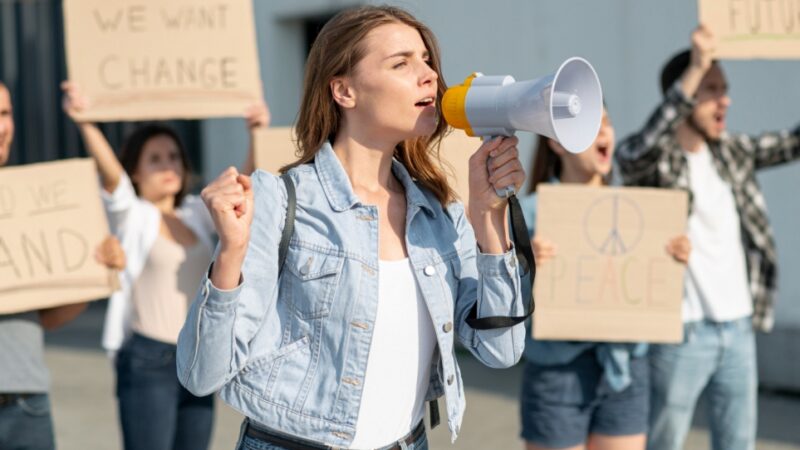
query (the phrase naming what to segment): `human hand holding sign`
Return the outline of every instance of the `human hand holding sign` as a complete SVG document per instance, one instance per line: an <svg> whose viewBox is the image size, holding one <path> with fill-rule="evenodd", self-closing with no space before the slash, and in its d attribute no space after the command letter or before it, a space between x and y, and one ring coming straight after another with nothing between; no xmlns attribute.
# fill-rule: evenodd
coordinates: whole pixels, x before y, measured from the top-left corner
<svg viewBox="0 0 800 450"><path fill-rule="evenodd" d="M118 239L113 236L109 236L96 248L94 256L97 262L113 270L123 270L126 265L126 257Z"/></svg>
<svg viewBox="0 0 800 450"><path fill-rule="evenodd" d="M256 130L266 128L270 125L271 115L267 104L263 101L259 101L246 109L245 114L245 119L249 133L249 144L247 157L242 168L243 174L250 174L255 171L256 134Z"/></svg>
<svg viewBox="0 0 800 450"><path fill-rule="evenodd" d="M557 247L555 243L546 238L537 235L531 240L531 244L537 266L541 266L550 260L556 257L557 251Z"/></svg>
<svg viewBox="0 0 800 450"><path fill-rule="evenodd" d="M239 173L233 166L223 172L219 177L203 189L201 196L210 213L220 240L220 250L214 265L211 276L212 284L221 289L230 289L238 286L241 269L248 246L254 209L254 196L250 177Z"/></svg>
<svg viewBox="0 0 800 450"><path fill-rule="evenodd" d="M689 258L691 251L691 243L687 235L681 235L670 240L667 245L666 248L667 253L671 256L678 262L685 265L688 264Z"/></svg>
<svg viewBox="0 0 800 450"><path fill-rule="evenodd" d="M717 46L717 41L712 31L701 23L693 32L691 36L691 61L681 80L681 87L684 93L687 98L693 98L703 78L714 62Z"/></svg>

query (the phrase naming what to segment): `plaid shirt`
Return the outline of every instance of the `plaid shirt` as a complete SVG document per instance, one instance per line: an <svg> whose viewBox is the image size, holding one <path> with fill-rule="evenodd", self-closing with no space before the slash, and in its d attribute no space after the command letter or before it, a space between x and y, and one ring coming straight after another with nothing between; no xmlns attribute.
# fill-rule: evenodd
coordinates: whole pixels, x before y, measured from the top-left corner
<svg viewBox="0 0 800 450"><path fill-rule="evenodd" d="M755 176L757 170L800 159L800 126L793 131L770 132L757 136L723 134L719 141L707 141L716 170L724 181L730 184L739 216L753 302L753 324L756 329L767 332L771 330L774 322L774 302L777 283L777 260L773 233L768 219L765 200ZM678 81L667 93L663 102L650 117L643 130L627 138L618 146L615 157L619 165L624 185L685 189L691 193L687 159L675 133L676 127L691 115L695 103L684 96Z"/></svg>

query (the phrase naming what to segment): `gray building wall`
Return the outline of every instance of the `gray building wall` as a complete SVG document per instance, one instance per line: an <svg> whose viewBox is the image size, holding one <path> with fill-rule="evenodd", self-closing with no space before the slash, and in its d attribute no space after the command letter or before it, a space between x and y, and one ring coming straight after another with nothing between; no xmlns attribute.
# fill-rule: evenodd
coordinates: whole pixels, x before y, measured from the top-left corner
<svg viewBox="0 0 800 450"><path fill-rule="evenodd" d="M389 2L406 8L430 26L438 36L442 50L444 75L449 84L458 84L474 70L490 74L510 74L519 80L537 77L554 71L565 58L578 54L591 61L599 74L619 140L640 127L661 98L657 81L661 65L673 53L689 45L689 34L697 23L696 2L651 0L523 0L465 1L413 1ZM800 390L800 252L800 234L795 232L800 222L800 207L795 195L800 177L800 164L765 171L759 177L767 198L778 244L781 274L776 329L772 335L759 337L761 378L764 385ZM341 0L256 0L256 21L265 94L272 112L274 125L291 125L296 115L300 96L305 52L305 24L308 19L364 2ZM723 63L730 84L733 101L728 120L730 130L749 133L795 126L800 118L800 61L741 61ZM205 178L210 179L227 165L239 163L243 159L247 140L242 120L210 120L203 123ZM521 150L530 149L533 136L521 133ZM526 151L523 157L528 162L533 151Z"/></svg>

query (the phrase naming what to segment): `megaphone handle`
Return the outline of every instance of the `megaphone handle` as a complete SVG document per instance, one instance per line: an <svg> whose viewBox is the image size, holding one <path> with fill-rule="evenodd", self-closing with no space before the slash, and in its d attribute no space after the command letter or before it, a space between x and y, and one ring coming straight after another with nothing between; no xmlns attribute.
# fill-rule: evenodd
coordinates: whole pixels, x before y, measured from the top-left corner
<svg viewBox="0 0 800 450"><path fill-rule="evenodd" d="M515 186L511 185L501 190L495 189L496 194L501 198L508 198L516 194ZM483 139L486 143L487 142L498 137L498 135L491 135L489 136L484 136ZM489 169L491 161L491 156L487 161L487 172Z"/></svg>

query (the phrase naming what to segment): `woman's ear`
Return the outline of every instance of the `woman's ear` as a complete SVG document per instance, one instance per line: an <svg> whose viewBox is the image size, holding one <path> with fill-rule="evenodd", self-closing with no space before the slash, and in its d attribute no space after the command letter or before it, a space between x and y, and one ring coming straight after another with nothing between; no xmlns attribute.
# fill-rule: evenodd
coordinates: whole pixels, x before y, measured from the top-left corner
<svg viewBox="0 0 800 450"><path fill-rule="evenodd" d="M550 149L557 155L560 157L564 156L567 152L560 143L552 139L548 138L547 140L547 144Z"/></svg>
<svg viewBox="0 0 800 450"><path fill-rule="evenodd" d="M334 100L338 105L344 108L354 108L356 103L355 95L347 77L338 77L331 80L330 85L331 93Z"/></svg>

